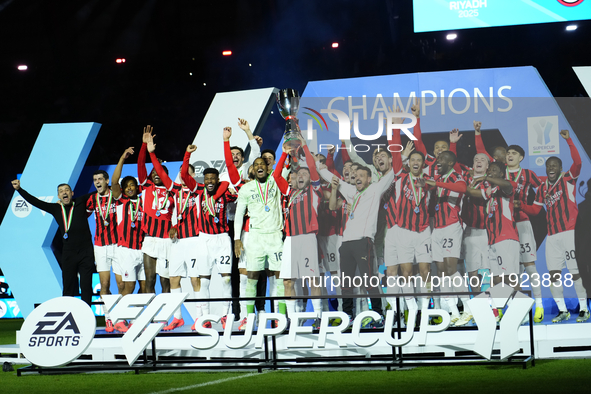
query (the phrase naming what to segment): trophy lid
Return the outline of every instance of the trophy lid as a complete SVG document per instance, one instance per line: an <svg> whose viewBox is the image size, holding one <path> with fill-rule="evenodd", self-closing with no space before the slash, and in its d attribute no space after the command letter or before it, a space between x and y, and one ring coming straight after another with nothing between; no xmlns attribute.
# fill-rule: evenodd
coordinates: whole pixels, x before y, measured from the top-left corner
<svg viewBox="0 0 591 394"><path fill-rule="evenodd" d="M294 89L286 88L288 89L282 89L276 93L277 106L281 115L284 119L288 117L296 117L299 107L299 103L300 97L298 91Z"/></svg>

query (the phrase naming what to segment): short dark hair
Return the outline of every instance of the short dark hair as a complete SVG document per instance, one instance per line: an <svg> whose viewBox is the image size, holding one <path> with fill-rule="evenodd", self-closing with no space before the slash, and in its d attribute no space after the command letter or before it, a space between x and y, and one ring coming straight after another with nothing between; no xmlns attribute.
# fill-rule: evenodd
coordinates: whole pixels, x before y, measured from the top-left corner
<svg viewBox="0 0 591 394"><path fill-rule="evenodd" d="M107 172L104 170L96 170L93 174L93 178L96 175L103 175L104 179L108 181L109 180L109 176Z"/></svg>
<svg viewBox="0 0 591 394"><path fill-rule="evenodd" d="M390 152L387 148L383 149L379 148L381 147L376 147L378 148L374 149L374 153L373 154L384 152L391 158L392 156L392 152Z"/></svg>
<svg viewBox="0 0 591 394"><path fill-rule="evenodd" d="M219 171L215 168L212 167L204 169L203 174L203 176L210 174L215 174L218 178L219 176Z"/></svg>
<svg viewBox="0 0 591 394"><path fill-rule="evenodd" d="M506 165L501 162L495 161L494 161L489 164L489 169L492 165L493 166L499 167L498 168L503 175L503 176L505 175Z"/></svg>
<svg viewBox="0 0 591 394"><path fill-rule="evenodd" d="M260 156L261 156L262 158L263 154L268 153L272 154L274 160L276 160L276 156L275 151L274 151L270 149L266 149L262 151Z"/></svg>
<svg viewBox="0 0 591 394"><path fill-rule="evenodd" d="M57 190L59 193L59 188L65 186L67 186L72 192L72 189L70 185L66 183L62 183L57 186Z"/></svg>
<svg viewBox="0 0 591 394"><path fill-rule="evenodd" d="M243 159L244 157L244 151L241 147L235 146L234 146L230 148L231 152L233 150L239 150L242 157Z"/></svg>
<svg viewBox="0 0 591 394"><path fill-rule="evenodd" d="M448 157L450 161L453 161L454 165L455 165L457 161L457 157L456 156L453 152L449 151L444 151L440 153L440 156L443 155Z"/></svg>
<svg viewBox="0 0 591 394"><path fill-rule="evenodd" d="M310 169L307 167L305 167L301 166L298 170L298 172L302 170L306 170L309 174L310 173Z"/></svg>
<svg viewBox="0 0 591 394"><path fill-rule="evenodd" d="M411 152L409 156L409 161L413 154L414 155L420 155L424 163L425 159L425 155L421 152L416 150L412 152Z"/></svg>
<svg viewBox="0 0 591 394"><path fill-rule="evenodd" d="M513 150L514 150L519 153L522 157L525 157L525 152L523 148L518 145L511 145L506 148L506 151Z"/></svg>
<svg viewBox="0 0 591 394"><path fill-rule="evenodd" d="M191 170L194 174L195 172L195 167L191 164L188 165L188 166Z"/></svg>
<svg viewBox="0 0 591 394"><path fill-rule="evenodd" d="M135 183L136 187L138 186L138 182L136 178L132 176L127 176L123 178L120 183L121 187L122 188L124 189L128 183L128 182L132 182Z"/></svg>
<svg viewBox="0 0 591 394"><path fill-rule="evenodd" d="M369 178L370 177L372 176L372 172L369 168L365 166L359 165L357 169L358 171L361 170L366 172Z"/></svg>
<svg viewBox="0 0 591 394"><path fill-rule="evenodd" d="M549 157L546 161L547 164L550 160L554 160L558 161L559 164L562 168L562 161L559 157L555 156L553 156Z"/></svg>
<svg viewBox="0 0 591 394"><path fill-rule="evenodd" d="M169 171L167 167L166 166L162 166L163 169L168 176L169 172Z"/></svg>
<svg viewBox="0 0 591 394"><path fill-rule="evenodd" d="M319 154L318 152L317 157L320 156L319 160L321 164L326 164L326 156L320 153Z"/></svg>
<svg viewBox="0 0 591 394"><path fill-rule="evenodd" d="M354 164L352 163L354 162L350 159L349 159L345 161L344 160L343 165L344 165L348 163Z"/></svg>

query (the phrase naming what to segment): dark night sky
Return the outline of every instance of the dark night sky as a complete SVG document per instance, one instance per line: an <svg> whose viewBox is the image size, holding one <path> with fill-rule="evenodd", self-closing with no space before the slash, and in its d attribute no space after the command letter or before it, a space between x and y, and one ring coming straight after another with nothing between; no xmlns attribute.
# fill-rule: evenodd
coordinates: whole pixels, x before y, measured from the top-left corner
<svg viewBox="0 0 591 394"><path fill-rule="evenodd" d="M0 209L2 217L13 193L9 181L23 169L42 124L53 122L95 121L103 125L87 163L91 165L115 163L125 147L139 144L143 125L150 124L176 138L159 141L159 150L166 160L178 160L186 143L192 140L216 92L268 87L291 87L303 91L308 81L376 75L461 69L532 65L537 69L555 97L587 96L571 68L591 64L590 39L591 21L579 22L576 32L566 32L564 23L546 24L458 31L459 37L453 42L445 41L445 32L413 34L412 1L387 0L373 1L232 1L222 2L155 0L100 0L80 1L0 0L0 106L0 133L3 143L2 163L5 169L1 188ZM589 152L591 138L578 135ZM17 64L28 64L27 72L16 71ZM230 48L235 54L222 58L221 51ZM126 63L120 66L114 62L117 57L126 57ZM334 40L340 43L338 50L329 46Z"/></svg>

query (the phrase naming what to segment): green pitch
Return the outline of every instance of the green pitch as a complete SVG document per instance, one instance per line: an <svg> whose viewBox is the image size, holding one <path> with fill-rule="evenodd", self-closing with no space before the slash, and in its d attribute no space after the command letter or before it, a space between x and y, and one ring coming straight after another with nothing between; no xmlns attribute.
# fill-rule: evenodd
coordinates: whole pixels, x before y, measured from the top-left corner
<svg viewBox="0 0 591 394"><path fill-rule="evenodd" d="M538 360L535 366L524 370L517 366L456 366L424 367L388 372L384 370L322 372L318 371L271 371L260 374L255 372L225 372L139 373L99 373L56 375L29 374L17 377L15 372L0 372L1 393L85 393L98 392L106 394L121 393L233 393L357 393L469 393L473 394L494 393L549 393L566 392L570 393L589 392L588 376L591 369L591 360L585 359L566 360ZM20 327L22 321L0 320L0 344L15 343L14 331Z"/></svg>

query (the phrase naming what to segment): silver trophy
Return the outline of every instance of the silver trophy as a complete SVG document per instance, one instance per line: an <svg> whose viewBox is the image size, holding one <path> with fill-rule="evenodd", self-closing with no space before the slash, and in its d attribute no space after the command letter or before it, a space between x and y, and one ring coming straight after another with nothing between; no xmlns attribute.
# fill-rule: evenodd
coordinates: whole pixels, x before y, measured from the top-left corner
<svg viewBox="0 0 591 394"><path fill-rule="evenodd" d="M294 89L281 89L276 95L277 105L281 116L285 119L286 123L284 135L284 141L283 145L288 151L293 149L295 153L301 145L300 137L301 133L296 115L299 108L300 95L298 91Z"/></svg>

